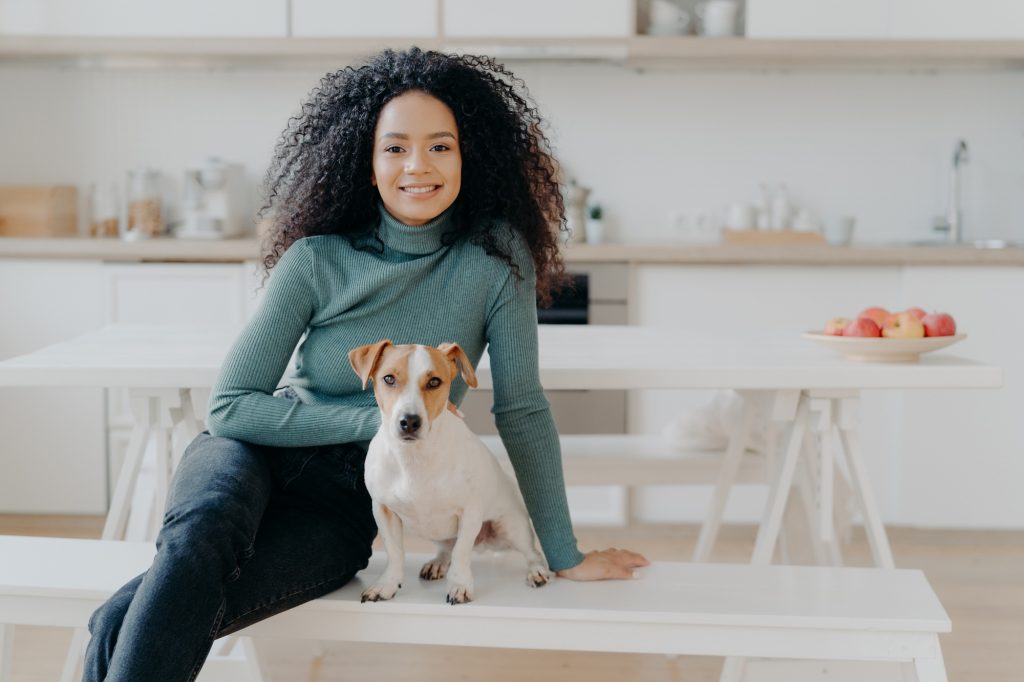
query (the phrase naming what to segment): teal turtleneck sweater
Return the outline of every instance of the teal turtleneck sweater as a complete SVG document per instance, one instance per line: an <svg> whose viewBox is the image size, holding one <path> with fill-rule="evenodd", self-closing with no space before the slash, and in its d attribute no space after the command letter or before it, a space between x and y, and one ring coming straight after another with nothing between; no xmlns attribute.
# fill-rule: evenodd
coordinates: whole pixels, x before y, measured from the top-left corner
<svg viewBox="0 0 1024 682"><path fill-rule="evenodd" d="M356 250L340 235L306 237L289 247L273 270L260 306L233 345L224 362L210 399L208 423L211 434L272 446L299 446L370 441L381 423L372 388L363 389L346 356L350 349L387 338L397 344L458 342L476 367L486 345L490 356L494 395L493 414L551 570L573 567L582 560L572 529L567 505L557 430L539 379L536 304L536 277L529 251L519 235L507 227L500 235L525 279L519 281L508 264L464 240L444 247L441 236L451 227L450 210L424 226L408 226L395 219L381 205L379 231L384 253ZM301 399L296 402L273 397L294 350L296 359L295 374L284 379ZM468 387L460 378L451 388L451 400L459 406Z"/></svg>

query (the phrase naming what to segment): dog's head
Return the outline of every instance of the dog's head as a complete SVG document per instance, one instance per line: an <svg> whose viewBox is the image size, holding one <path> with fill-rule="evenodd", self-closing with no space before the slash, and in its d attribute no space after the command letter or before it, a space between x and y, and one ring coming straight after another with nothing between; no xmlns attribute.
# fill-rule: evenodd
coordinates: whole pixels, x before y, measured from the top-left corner
<svg viewBox="0 0 1024 682"><path fill-rule="evenodd" d="M405 441L416 441L429 435L432 424L447 408L452 383L460 374L470 387L477 387L477 382L472 365L463 349L457 343L444 343L437 347L418 345L394 345L387 339L376 343L354 348L348 354L351 366L361 379L364 388L372 378L375 397L382 414L382 428L387 429L393 438Z"/></svg>

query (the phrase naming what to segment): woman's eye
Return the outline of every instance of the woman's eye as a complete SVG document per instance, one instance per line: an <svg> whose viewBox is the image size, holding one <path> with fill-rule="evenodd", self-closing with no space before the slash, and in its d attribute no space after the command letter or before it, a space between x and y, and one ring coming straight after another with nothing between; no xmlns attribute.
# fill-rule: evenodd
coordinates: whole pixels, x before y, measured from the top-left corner
<svg viewBox="0 0 1024 682"><path fill-rule="evenodd" d="M442 382L439 378L435 377L429 380L427 386L430 388L436 388L440 386Z"/></svg>
<svg viewBox="0 0 1024 682"><path fill-rule="evenodd" d="M389 374L383 377L383 381L388 385L394 385L396 380L394 376Z"/></svg>
<svg viewBox="0 0 1024 682"><path fill-rule="evenodd" d="M439 145L434 145L431 149L431 151L447 151L451 148L449 146L442 144L437 144Z"/></svg>
<svg viewBox="0 0 1024 682"><path fill-rule="evenodd" d="M383 150L388 153L399 153L403 151L401 147L394 145L387 147Z"/></svg>

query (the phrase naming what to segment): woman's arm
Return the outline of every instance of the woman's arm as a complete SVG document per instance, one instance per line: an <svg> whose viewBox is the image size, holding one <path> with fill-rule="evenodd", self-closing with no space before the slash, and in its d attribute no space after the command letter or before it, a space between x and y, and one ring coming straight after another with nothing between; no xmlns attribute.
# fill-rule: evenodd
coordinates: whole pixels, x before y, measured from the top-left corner
<svg viewBox="0 0 1024 682"><path fill-rule="evenodd" d="M307 405L294 400L276 398L272 396L297 344L307 329L317 307L316 292L313 286L311 252L304 240L299 240L287 250L274 269L260 307L236 340L224 361L210 398L208 424L211 434L272 446L304 446L370 440L377 431L380 421L378 408L331 405Z"/></svg>
<svg viewBox="0 0 1024 682"><path fill-rule="evenodd" d="M567 502L558 432L539 378L536 300L536 278L531 258L524 245L517 239L516 259L524 279L520 282L511 271L498 292L487 321L487 338L494 392L493 411L497 428L511 460L526 504L550 567L561 577L577 580L593 580L634 577L633 568L649 564L643 556L630 551L614 549L580 553L573 533Z"/></svg>
<svg viewBox="0 0 1024 682"><path fill-rule="evenodd" d="M550 568L557 571L575 566L584 560L573 534L565 491L558 433L539 379L536 302L536 279L527 254L528 269L520 263L525 280L520 281L510 272L501 285L487 318L486 331L494 393L493 413L498 430L516 474L520 488Z"/></svg>

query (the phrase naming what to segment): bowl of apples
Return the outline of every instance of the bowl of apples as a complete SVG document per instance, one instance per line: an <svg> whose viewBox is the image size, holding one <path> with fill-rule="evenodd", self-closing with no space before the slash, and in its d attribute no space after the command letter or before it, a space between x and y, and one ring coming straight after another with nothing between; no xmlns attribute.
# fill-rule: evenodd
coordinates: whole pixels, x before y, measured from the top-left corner
<svg viewBox="0 0 1024 682"><path fill-rule="evenodd" d="M892 312L880 307L871 307L862 311L854 318L837 317L828 321L823 331L805 332L803 337L839 352L850 360L877 362L917 362L921 354L941 349L966 338L966 334L958 334L955 320L950 314L941 312L926 313L922 308L914 307L898 312Z"/></svg>

